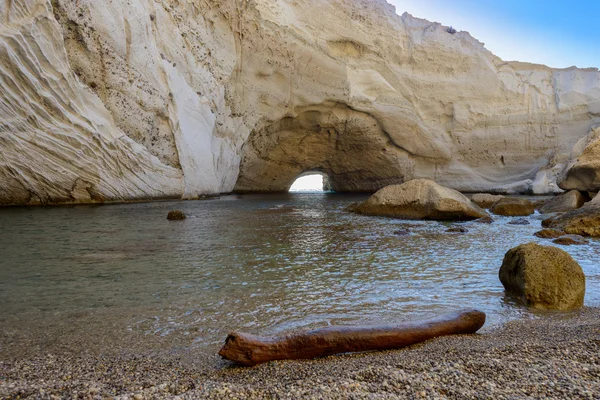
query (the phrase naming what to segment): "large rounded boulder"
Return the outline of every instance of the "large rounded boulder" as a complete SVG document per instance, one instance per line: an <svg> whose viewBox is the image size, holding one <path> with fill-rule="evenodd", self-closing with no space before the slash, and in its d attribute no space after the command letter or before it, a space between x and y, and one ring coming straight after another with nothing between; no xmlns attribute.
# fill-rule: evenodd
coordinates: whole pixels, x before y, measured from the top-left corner
<svg viewBox="0 0 600 400"><path fill-rule="evenodd" d="M514 295L524 300L526 304L537 309L560 310L568 310L580 308L583 304L585 292L585 276L581 267L568 253L555 247L543 246L533 243L528 243L509 250L506 254L499 272L499 277L507 293Z"/></svg>
<svg viewBox="0 0 600 400"><path fill-rule="evenodd" d="M352 210L357 213L374 216L383 216L410 219L451 220L472 220L489 216L485 211L473 203L465 196L458 191L441 186L430 180L424 179L416 179L400 185L391 185L380 190L370 197L366 202L362 203Z"/></svg>
<svg viewBox="0 0 600 400"><path fill-rule="evenodd" d="M535 212L535 205L531 202L525 199L517 198L503 198L493 204L489 210L495 214L505 216L529 216Z"/></svg>

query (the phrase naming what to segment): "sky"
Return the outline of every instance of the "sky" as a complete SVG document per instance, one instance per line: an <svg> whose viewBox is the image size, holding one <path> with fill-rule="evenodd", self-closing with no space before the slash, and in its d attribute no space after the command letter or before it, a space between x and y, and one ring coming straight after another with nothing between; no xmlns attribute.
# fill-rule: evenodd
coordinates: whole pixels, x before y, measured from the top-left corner
<svg viewBox="0 0 600 400"><path fill-rule="evenodd" d="M474 37L485 44L486 48L506 61L520 61L544 64L556 68L566 68L574 65L581 68L592 67L600 67L600 24L598 20L600 13L600 0L406 0L386 0L396 7L397 14L402 15L405 11L416 17L422 18L452 26L459 31L467 31Z"/></svg>

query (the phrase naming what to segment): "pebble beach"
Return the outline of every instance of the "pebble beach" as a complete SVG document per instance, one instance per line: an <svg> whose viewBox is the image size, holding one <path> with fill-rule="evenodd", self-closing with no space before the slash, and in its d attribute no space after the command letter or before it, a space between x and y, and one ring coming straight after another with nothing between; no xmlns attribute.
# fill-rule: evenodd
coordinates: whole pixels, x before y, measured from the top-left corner
<svg viewBox="0 0 600 400"><path fill-rule="evenodd" d="M600 308L585 308L580 311L556 314L540 318L515 320L474 335L444 337L399 350L336 356L304 361L277 361L250 368L237 367L217 356L196 357L182 350L169 355L143 354L96 354L92 353L72 354L41 354L37 356L0 358L0 398L62 399L73 398L96 399L300 399L392 399L399 398L456 399L600 398Z"/></svg>

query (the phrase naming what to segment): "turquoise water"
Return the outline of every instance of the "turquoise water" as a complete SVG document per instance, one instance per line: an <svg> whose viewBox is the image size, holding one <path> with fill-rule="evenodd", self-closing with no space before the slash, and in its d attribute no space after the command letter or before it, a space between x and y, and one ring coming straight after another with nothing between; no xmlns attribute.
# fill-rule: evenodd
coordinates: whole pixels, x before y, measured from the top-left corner
<svg viewBox="0 0 600 400"><path fill-rule="evenodd" d="M220 200L47 208L0 209L0 351L6 355L23 354L32 349L47 351L65 348L106 350L129 346L163 349L183 348L213 354L230 330L237 329L262 334L273 334L293 329L339 324L392 322L435 315L460 308L475 307L488 313L488 327L519 317L549 317L545 314L533 315L505 297L497 274L506 250L526 242L551 243L532 236L541 226L540 216L530 216L531 225L508 225L510 218L499 216L494 224L463 223L470 231L465 234L445 233L450 223L397 220L362 216L344 212L344 207L367 197L327 194L224 196ZM600 241L591 241L591 245L564 247L582 266L587 276L586 305L600 306ZM167 211L181 208L189 217L183 222L166 221ZM407 227L412 233L407 236L394 235L393 231Z"/></svg>

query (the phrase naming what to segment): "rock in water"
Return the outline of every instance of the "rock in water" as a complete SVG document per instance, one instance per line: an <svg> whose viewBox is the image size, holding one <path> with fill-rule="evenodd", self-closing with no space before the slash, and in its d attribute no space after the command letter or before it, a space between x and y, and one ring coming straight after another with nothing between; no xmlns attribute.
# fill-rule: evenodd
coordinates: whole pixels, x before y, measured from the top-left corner
<svg viewBox="0 0 600 400"><path fill-rule="evenodd" d="M566 233L563 231L552 229L550 229L546 228L539 231L534 234L537 237L547 239L552 239L557 238L564 235Z"/></svg>
<svg viewBox="0 0 600 400"><path fill-rule="evenodd" d="M576 190L572 190L568 192L558 196L547 202L540 208L540 213L545 214L553 213L558 212L566 212L577 209L583 206L586 202L590 200L587 196L585 196L580 192Z"/></svg>
<svg viewBox="0 0 600 400"><path fill-rule="evenodd" d="M173 210L175 211L170 211L167 216L167 219L173 221L177 221L184 220L187 218L185 214L181 211L177 210Z"/></svg>
<svg viewBox="0 0 600 400"><path fill-rule="evenodd" d="M436 337L455 334L471 334L476 332L484 325L486 317L485 313L475 310L466 310L460 312L449 314L429 320L406 322L394 325L343 327L329 327L278 337L262 337L240 332L233 332L227 337L224 345L219 352L222 357L244 366L251 366L270 361L288 359L308 359L342 353L395 349L422 342Z"/></svg>
<svg viewBox="0 0 600 400"><path fill-rule="evenodd" d="M568 234L572 234L584 236L600 237L600 196L596 196L593 200L587 203L581 208L566 213L562 215L552 217L542 221L542 226L552 228L561 229Z"/></svg>
<svg viewBox="0 0 600 400"><path fill-rule="evenodd" d="M506 216L527 216L533 214L535 211L535 207L533 203L525 199L515 198L503 198L495 203L489 210L495 214Z"/></svg>
<svg viewBox="0 0 600 400"><path fill-rule="evenodd" d="M580 308L583 304L585 292L585 276L581 267L568 253L555 247L543 246L533 243L528 243L509 250L506 254L499 272L499 277L507 293L512 294L520 298L533 308L544 309L567 310Z"/></svg>
<svg viewBox="0 0 600 400"><path fill-rule="evenodd" d="M563 245L584 245L589 243L586 239L579 235L564 235L554 240L553 239L553 243Z"/></svg>
<svg viewBox="0 0 600 400"><path fill-rule="evenodd" d="M452 227L446 230L448 231L445 232L452 233L468 233L468 229L463 227Z"/></svg>
<svg viewBox="0 0 600 400"><path fill-rule="evenodd" d="M355 208L354 212L366 215L377 216L382 216L410 219L448 220L471 220L489 216L485 211L471 202L468 198L457 191L443 187L430 180L418 179L399 185L388 186L380 190L363 203Z"/></svg>
<svg viewBox="0 0 600 400"><path fill-rule="evenodd" d="M530 223L529 221L523 218L517 218L519 219L515 219L508 222L508 224L513 225L529 225Z"/></svg>
<svg viewBox="0 0 600 400"><path fill-rule="evenodd" d="M487 193L479 193L471 196L471 201L478 205L480 207L485 208L489 208L495 203L505 197L501 195L494 195Z"/></svg>

